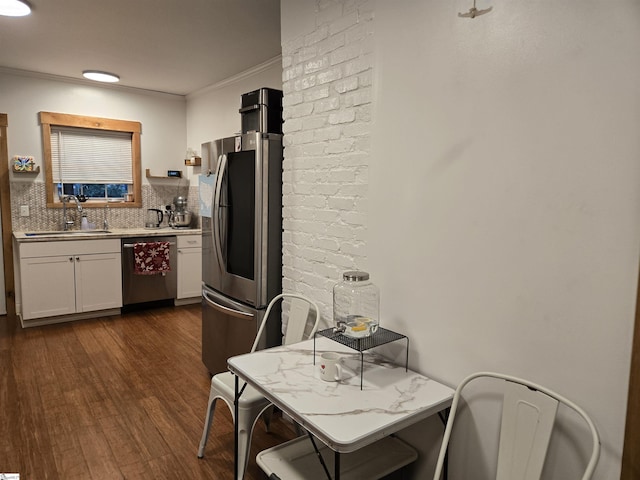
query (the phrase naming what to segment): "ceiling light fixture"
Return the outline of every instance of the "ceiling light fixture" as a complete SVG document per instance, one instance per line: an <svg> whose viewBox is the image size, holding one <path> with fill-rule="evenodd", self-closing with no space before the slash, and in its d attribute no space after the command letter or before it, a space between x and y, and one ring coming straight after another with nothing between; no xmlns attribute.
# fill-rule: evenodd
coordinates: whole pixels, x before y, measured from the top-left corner
<svg viewBox="0 0 640 480"><path fill-rule="evenodd" d="M31 8L24 2L20 0L0 0L0 15L7 16L17 17L29 15L31 12Z"/></svg>
<svg viewBox="0 0 640 480"><path fill-rule="evenodd" d="M112 83L119 82L120 78L119 76L111 73L93 70L83 70L83 76L88 79L96 81L103 82Z"/></svg>

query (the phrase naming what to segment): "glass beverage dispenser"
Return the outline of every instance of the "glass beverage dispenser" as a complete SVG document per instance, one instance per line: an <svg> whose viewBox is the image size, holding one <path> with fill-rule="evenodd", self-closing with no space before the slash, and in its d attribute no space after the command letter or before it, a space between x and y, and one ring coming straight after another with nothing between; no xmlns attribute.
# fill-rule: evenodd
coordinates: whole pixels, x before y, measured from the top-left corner
<svg viewBox="0 0 640 480"><path fill-rule="evenodd" d="M369 336L377 331L379 323L379 288L370 281L369 273L360 271L348 271L343 274L343 280L333 287L333 311L336 330L349 337L358 338Z"/></svg>

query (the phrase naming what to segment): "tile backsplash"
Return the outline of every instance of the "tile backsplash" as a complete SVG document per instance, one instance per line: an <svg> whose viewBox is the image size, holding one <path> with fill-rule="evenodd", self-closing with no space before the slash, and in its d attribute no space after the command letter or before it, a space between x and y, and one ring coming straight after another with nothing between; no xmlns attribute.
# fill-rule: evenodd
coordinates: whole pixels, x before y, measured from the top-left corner
<svg viewBox="0 0 640 480"><path fill-rule="evenodd" d="M173 198L179 195L187 196L188 204L187 209L193 213L194 218L193 225L200 227L198 186L155 185L142 185L142 208L86 208L88 221L96 224L96 228L101 228L106 217L110 228L139 228L144 227L147 208L159 208L173 203ZM24 182L13 181L11 185L11 212L13 231L29 231L60 230L62 223L62 209L46 208L46 199L45 184L41 182ZM29 216L20 216L20 206L29 206ZM76 219L76 228L79 228L80 220Z"/></svg>

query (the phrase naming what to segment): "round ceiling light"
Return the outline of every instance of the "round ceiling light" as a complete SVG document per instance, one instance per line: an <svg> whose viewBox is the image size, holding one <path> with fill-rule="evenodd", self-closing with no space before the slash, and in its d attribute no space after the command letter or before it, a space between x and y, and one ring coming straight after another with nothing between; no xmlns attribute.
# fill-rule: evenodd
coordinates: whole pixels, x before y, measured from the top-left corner
<svg viewBox="0 0 640 480"><path fill-rule="evenodd" d="M0 15L7 16L17 17L29 15L31 12L31 8L24 2L20 0L0 0Z"/></svg>
<svg viewBox="0 0 640 480"><path fill-rule="evenodd" d="M83 76L88 79L101 82L114 83L119 81L120 77L114 74L106 72L91 70L83 71Z"/></svg>

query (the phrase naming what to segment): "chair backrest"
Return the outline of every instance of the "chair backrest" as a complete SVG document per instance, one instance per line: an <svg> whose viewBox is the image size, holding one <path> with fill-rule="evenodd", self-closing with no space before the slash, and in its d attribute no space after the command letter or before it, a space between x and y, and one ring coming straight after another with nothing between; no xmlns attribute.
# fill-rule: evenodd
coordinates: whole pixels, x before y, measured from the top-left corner
<svg viewBox="0 0 640 480"><path fill-rule="evenodd" d="M478 372L467 377L458 386L455 392L440 451L433 480L439 480L443 466L458 406L463 390L470 382L479 378L491 377L506 380L505 384L496 480L539 480L541 475L559 403L563 404L578 413L589 427L593 443L591 456L581 480L589 480L592 476L600 454L600 442L597 430L593 422L583 409L571 401L548 389L523 379L494 372Z"/></svg>
<svg viewBox="0 0 640 480"><path fill-rule="evenodd" d="M283 299L290 299L290 306L288 319L283 344L288 344L295 343L314 336L317 330L320 318L320 311L316 303L302 295L291 293L284 293L276 296L272 299L267 308L253 345L251 351L255 351L259 343L266 325L276 304Z"/></svg>

